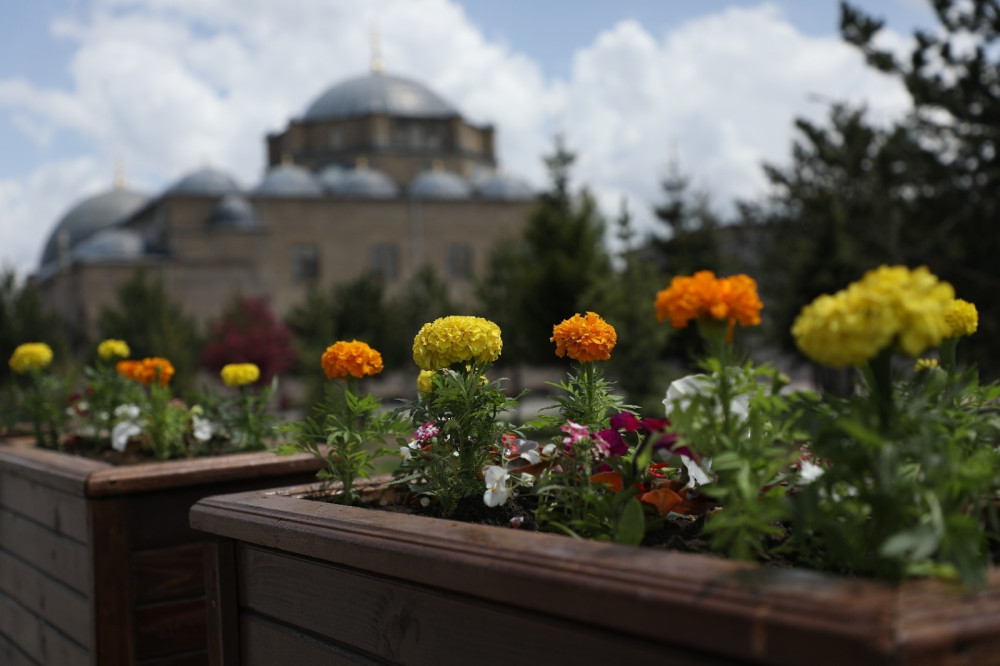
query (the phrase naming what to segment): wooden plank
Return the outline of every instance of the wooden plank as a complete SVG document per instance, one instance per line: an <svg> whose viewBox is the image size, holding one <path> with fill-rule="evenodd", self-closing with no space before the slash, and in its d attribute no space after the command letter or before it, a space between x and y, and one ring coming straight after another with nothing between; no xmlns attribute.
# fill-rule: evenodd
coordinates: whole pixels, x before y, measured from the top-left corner
<svg viewBox="0 0 1000 666"><path fill-rule="evenodd" d="M265 618L248 612L242 618L240 624L240 635L244 645L243 652L245 656L242 666L273 666L277 664L288 664L338 666L383 666L389 663L319 639L289 627L277 624Z"/></svg>
<svg viewBox="0 0 1000 666"><path fill-rule="evenodd" d="M136 662L136 666L204 666L208 663L205 651L197 651L179 655L173 655L165 657L155 657L148 659L141 660Z"/></svg>
<svg viewBox="0 0 1000 666"><path fill-rule="evenodd" d="M89 558L88 548L78 542L62 536L5 509L0 508L0 532L3 536L0 548L24 562L30 562L33 566L84 595L89 594L90 573L88 568Z"/></svg>
<svg viewBox="0 0 1000 666"><path fill-rule="evenodd" d="M89 649L91 636L89 600L82 594L54 580L43 572L20 560L0 551L0 591L31 612L41 617L82 646Z"/></svg>
<svg viewBox="0 0 1000 666"><path fill-rule="evenodd" d="M127 514L127 502L117 497L90 501L90 539L93 556L93 572L90 595L92 601L93 633L92 643L96 664L103 666L131 666L134 646L134 619L131 591L133 583L129 569L129 539L125 518Z"/></svg>
<svg viewBox="0 0 1000 666"><path fill-rule="evenodd" d="M3 633L4 627L0 626L0 664L7 666L42 666L28 655L15 643Z"/></svg>
<svg viewBox="0 0 1000 666"><path fill-rule="evenodd" d="M827 664L862 662L895 651L893 619L895 596L892 586L799 570L781 570L709 556L627 547L605 543L336 505L302 498L318 488L314 486L207 498L191 509L191 524L210 533L453 592L462 593L572 621L707 651L718 650L735 658L772 659L775 663L798 664L803 647ZM672 616L670 638L664 638L662 617L666 609L684 609ZM728 635L724 644L717 641L720 634Z"/></svg>
<svg viewBox="0 0 1000 666"><path fill-rule="evenodd" d="M204 597L194 599L163 603L140 607L135 609L135 659L142 660L157 657L165 657L199 650L207 657L206 611Z"/></svg>
<svg viewBox="0 0 1000 666"><path fill-rule="evenodd" d="M251 611L295 627L353 651L374 656L396 664L436 666L444 654L455 663L504 666L514 663L614 663L731 664L733 660L709 657L699 652L689 652L648 641L627 633L606 631L596 626L574 625L529 611L376 576L255 547L243 546L237 548L240 605Z"/></svg>
<svg viewBox="0 0 1000 666"><path fill-rule="evenodd" d="M291 475L312 476L323 465L308 453L285 457L266 451L250 453L140 464L104 469L88 476L86 492L88 496L97 497L149 491L196 485L212 485L236 480L257 479L269 479Z"/></svg>
<svg viewBox="0 0 1000 666"><path fill-rule="evenodd" d="M133 572L135 603L141 605L159 602L203 596L205 592L204 544L199 543L134 552L131 556L131 568Z"/></svg>
<svg viewBox="0 0 1000 666"><path fill-rule="evenodd" d="M87 650L5 595L0 594L0 626L10 640L14 640L22 651L36 661L46 665L73 666L86 666L91 663Z"/></svg>
<svg viewBox="0 0 1000 666"><path fill-rule="evenodd" d="M86 515L86 501L78 494L65 492L12 473L8 470L0 473L0 506L26 517L49 528L56 533L68 536L82 543L86 541L87 534Z"/></svg>
<svg viewBox="0 0 1000 666"><path fill-rule="evenodd" d="M220 540L207 543L205 547L205 567L208 656L210 666L239 666L239 638L237 580L235 564L235 546L231 540Z"/></svg>
<svg viewBox="0 0 1000 666"><path fill-rule="evenodd" d="M0 470L14 474L36 482L74 494L85 495L88 479L91 474L108 470L113 467L106 463L50 450L6 445L0 441Z"/></svg>

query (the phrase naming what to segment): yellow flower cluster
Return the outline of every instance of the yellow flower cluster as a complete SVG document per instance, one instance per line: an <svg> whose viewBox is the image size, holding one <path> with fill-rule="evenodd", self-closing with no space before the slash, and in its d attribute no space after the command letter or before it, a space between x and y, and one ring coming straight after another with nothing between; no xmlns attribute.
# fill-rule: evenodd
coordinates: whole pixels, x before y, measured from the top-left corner
<svg viewBox="0 0 1000 666"><path fill-rule="evenodd" d="M588 311L584 317L577 314L553 327L553 336L549 339L557 345L556 354L560 357L567 356L581 363L608 360L617 341L617 335L615 329L596 313Z"/></svg>
<svg viewBox="0 0 1000 666"><path fill-rule="evenodd" d="M837 294L821 296L803 309L793 324L792 333L800 349L814 361L834 367L860 366L892 344L912 357L918 357L925 349L937 347L950 331L946 315L954 299L954 291L950 284L940 281L924 267L911 270L903 266L881 266Z"/></svg>
<svg viewBox="0 0 1000 666"><path fill-rule="evenodd" d="M53 361L53 353L51 348L46 343L25 343L18 346L14 351L9 360L9 365L13 371L19 374L25 374L31 371L39 370L48 366Z"/></svg>
<svg viewBox="0 0 1000 666"><path fill-rule="evenodd" d="M496 324L484 318L469 316L451 316L438 319L423 326L415 337L413 345L413 357L418 366L425 370L435 370L449 367L456 363L468 363L474 361L485 363L493 362L499 357L502 347L501 331Z"/></svg>
<svg viewBox="0 0 1000 666"><path fill-rule="evenodd" d="M129 347L126 342L116 339L106 339L99 344L97 350L99 358L104 361L107 362L117 359L121 359L128 358L131 352Z"/></svg>
<svg viewBox="0 0 1000 666"><path fill-rule="evenodd" d="M353 340L349 341L339 341L328 347L322 356L321 361L324 372L329 379L344 379L348 376L359 378L380 373L384 369L381 354L364 342Z"/></svg>
<svg viewBox="0 0 1000 666"><path fill-rule="evenodd" d="M914 369L916 373L933 368L939 367L939 363L937 359L921 358L916 360Z"/></svg>
<svg viewBox="0 0 1000 666"><path fill-rule="evenodd" d="M976 331L978 327L978 312L975 305L962 299L955 299L950 306L945 314L946 321L950 330L948 337L960 337L970 335Z"/></svg>
<svg viewBox="0 0 1000 666"><path fill-rule="evenodd" d="M426 395L431 393L433 389L432 379L435 373L434 371L428 370L421 370L417 379L417 387L420 394Z"/></svg>
<svg viewBox="0 0 1000 666"><path fill-rule="evenodd" d="M220 375L222 380L227 386L234 387L239 387L254 383L260 378L260 371L258 365L251 363L237 363L225 365L221 370Z"/></svg>

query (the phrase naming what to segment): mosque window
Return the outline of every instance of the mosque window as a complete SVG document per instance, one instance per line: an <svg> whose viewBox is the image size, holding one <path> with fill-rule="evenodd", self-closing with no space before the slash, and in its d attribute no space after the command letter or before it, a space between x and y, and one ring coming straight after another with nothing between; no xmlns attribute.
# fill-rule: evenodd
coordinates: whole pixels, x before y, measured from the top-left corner
<svg viewBox="0 0 1000 666"><path fill-rule="evenodd" d="M465 279L470 279L473 274L473 257L472 248L467 244L450 244L447 248L447 273L450 278Z"/></svg>
<svg viewBox="0 0 1000 666"><path fill-rule="evenodd" d="M294 244L291 249L291 274L293 282L311 282L319 279L320 268L318 247L314 244Z"/></svg>
<svg viewBox="0 0 1000 666"><path fill-rule="evenodd" d="M373 246L371 250L371 267L373 272L388 281L396 280L399 276L399 253L397 245L393 243L380 243Z"/></svg>

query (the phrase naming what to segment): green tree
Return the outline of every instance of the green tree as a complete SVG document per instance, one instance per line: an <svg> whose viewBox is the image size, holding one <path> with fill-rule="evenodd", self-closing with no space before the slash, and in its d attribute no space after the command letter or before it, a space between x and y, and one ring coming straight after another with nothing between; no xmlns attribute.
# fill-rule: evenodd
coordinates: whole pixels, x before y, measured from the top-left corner
<svg viewBox="0 0 1000 666"><path fill-rule="evenodd" d="M995 298L1000 282L995 266L1000 249L1000 237L995 228L1000 208L1000 14L1000 4L995 0L935 0L932 4L938 24L933 31L917 31L909 58L899 58L878 46L876 38L884 23L846 3L841 4L841 31L845 40L861 49L871 66L900 78L910 94L916 109L910 122L911 131L932 158L913 186L923 199L920 217L914 219L922 232L934 235L933 249L922 258L936 274L954 285L959 296L975 303L980 311L980 331L962 346L972 352L980 367L995 375L1000 369L1000 356L993 343L1000 331L1000 309Z"/></svg>
<svg viewBox="0 0 1000 666"><path fill-rule="evenodd" d="M149 278L143 269L138 269L129 280L119 288L117 305L104 308L99 315L98 326L101 337L123 339L129 344L133 358L160 357L168 359L175 368L176 373L171 383L179 393L193 390L199 362L200 339L196 323L176 302L172 301L158 278Z"/></svg>
<svg viewBox="0 0 1000 666"><path fill-rule="evenodd" d="M699 270L711 270L717 272L723 270L722 259L718 235L720 220L712 210L709 195L704 191L691 191L690 178L682 173L676 158L669 161L667 174L660 183L667 201L653 210L665 227L666 235L654 237L652 244L656 258L663 271L669 275L687 275Z"/></svg>
<svg viewBox="0 0 1000 666"><path fill-rule="evenodd" d="M553 326L569 316L596 308L591 296L596 286L610 279L611 267L603 237L604 225L594 199L585 188L574 195L570 185L570 171L576 156L567 150L561 137L556 137L553 153L545 158L551 186L539 199L528 220L521 238L502 241L491 252L484 275L478 286L478 295L488 317L502 327L505 347L503 360L521 362L547 362L553 360L554 346L549 342Z"/></svg>
<svg viewBox="0 0 1000 666"><path fill-rule="evenodd" d="M654 305L656 292L663 287L661 276L653 264L643 259L635 250L635 231L626 201L622 200L619 214L616 220L616 235L621 248L620 267L608 281L599 284L592 295L600 313L616 329L618 340L609 362L609 370L627 397L627 402L643 407L643 413L662 411L661 403L668 378L661 359L669 336L669 326L656 320Z"/></svg>

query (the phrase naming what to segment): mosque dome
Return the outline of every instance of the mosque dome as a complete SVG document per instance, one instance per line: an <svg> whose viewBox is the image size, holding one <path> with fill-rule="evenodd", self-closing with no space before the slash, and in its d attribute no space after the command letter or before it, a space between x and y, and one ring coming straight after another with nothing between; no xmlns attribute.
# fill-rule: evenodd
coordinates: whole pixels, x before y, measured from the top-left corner
<svg viewBox="0 0 1000 666"><path fill-rule="evenodd" d="M333 192L337 192L345 177L347 170L342 166L338 164L329 164L318 171L316 177L327 191Z"/></svg>
<svg viewBox="0 0 1000 666"><path fill-rule="evenodd" d="M341 181L334 193L341 196L351 196L373 198L392 198L398 195L398 188L394 181L384 172L363 166L345 172Z"/></svg>
<svg viewBox="0 0 1000 666"><path fill-rule="evenodd" d="M476 189L478 195L484 198L491 199L514 200L531 200L537 195L528 183L514 176L503 173L495 173L478 181Z"/></svg>
<svg viewBox="0 0 1000 666"><path fill-rule="evenodd" d="M71 256L73 260L85 262L89 261L113 259L134 259L142 256L145 251L145 245L141 234L131 229L116 228L112 227L100 230L80 243L73 249Z"/></svg>
<svg viewBox="0 0 1000 666"><path fill-rule="evenodd" d="M335 119L378 113L392 116L416 118L436 118L459 116L458 111L438 95L421 84L413 80L376 71L332 86L317 98L304 113L303 120L312 121Z"/></svg>
<svg viewBox="0 0 1000 666"><path fill-rule="evenodd" d="M139 210L150 199L145 195L119 186L112 190L86 199L76 205L62 217L50 235L42 253L41 266L57 261L62 244L67 252L102 229L114 226L118 222Z"/></svg>
<svg viewBox="0 0 1000 666"><path fill-rule="evenodd" d="M227 194L241 192L240 188L232 177L220 170L209 167L204 167L187 174L169 188L168 192L177 194L196 195L219 196Z"/></svg>
<svg viewBox="0 0 1000 666"><path fill-rule="evenodd" d="M471 189L468 183L456 174L439 169L433 169L420 173L415 177L408 190L411 197L420 198L464 199L470 197Z"/></svg>
<svg viewBox="0 0 1000 666"><path fill-rule="evenodd" d="M211 227L219 229L223 228L244 230L257 228L259 224L254 208L248 199L239 193L231 193L223 196L214 210L207 223Z"/></svg>
<svg viewBox="0 0 1000 666"><path fill-rule="evenodd" d="M253 190L253 194L282 197L318 196L323 194L323 188L310 171L300 166L293 164L279 164L269 170L262 181Z"/></svg>

